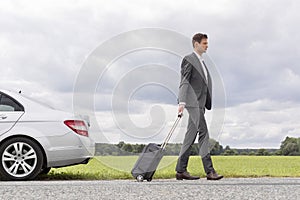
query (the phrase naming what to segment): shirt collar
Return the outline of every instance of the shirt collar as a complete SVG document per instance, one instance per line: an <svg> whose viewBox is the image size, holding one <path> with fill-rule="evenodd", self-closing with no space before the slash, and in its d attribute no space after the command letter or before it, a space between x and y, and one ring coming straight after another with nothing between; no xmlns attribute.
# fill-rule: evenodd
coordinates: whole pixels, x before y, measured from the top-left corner
<svg viewBox="0 0 300 200"><path fill-rule="evenodd" d="M194 49L193 53L194 52L199 60L199 61L203 61L202 55L201 57Z"/></svg>

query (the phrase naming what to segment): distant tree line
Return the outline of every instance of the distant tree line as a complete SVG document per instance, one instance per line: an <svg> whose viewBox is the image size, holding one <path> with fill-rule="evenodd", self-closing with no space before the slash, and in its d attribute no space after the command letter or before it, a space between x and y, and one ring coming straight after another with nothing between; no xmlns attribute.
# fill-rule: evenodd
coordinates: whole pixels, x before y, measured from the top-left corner
<svg viewBox="0 0 300 200"><path fill-rule="evenodd" d="M237 149L235 148L231 149L228 145L224 148L220 145L218 141L211 139L210 140L211 155L221 155L225 156L234 155L254 155L259 156L282 155L300 155L300 138L287 137L281 143L280 149L267 149L263 148L255 149ZM143 144L132 144L122 141L117 144L97 143L96 146L96 155L102 155L106 156L107 155L119 156L124 155L135 155L142 152L143 148L147 145ZM166 155L178 155L181 148L181 144L177 143L171 143L167 145L165 152ZM199 150L199 146L196 142L192 147L191 151L191 155L198 155Z"/></svg>
<svg viewBox="0 0 300 200"><path fill-rule="evenodd" d="M96 146L96 155L111 155L115 156L124 155L133 155L139 153L141 153L143 149L146 145L144 144L134 144L126 143L122 141L117 144L97 143ZM180 151L181 147L182 144L176 143L172 143L168 144L165 150L165 154L168 155L178 155ZM211 154L214 155L219 155L224 152L223 151L223 147L218 142L213 139L210 139L211 150ZM196 155L198 154L199 146L196 142L192 147L191 151L191 155Z"/></svg>

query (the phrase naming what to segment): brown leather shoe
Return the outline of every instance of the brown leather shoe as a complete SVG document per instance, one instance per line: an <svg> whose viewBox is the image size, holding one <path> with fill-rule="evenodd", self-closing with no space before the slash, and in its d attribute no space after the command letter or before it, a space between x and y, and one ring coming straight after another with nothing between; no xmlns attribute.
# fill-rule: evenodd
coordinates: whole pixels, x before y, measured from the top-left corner
<svg viewBox="0 0 300 200"><path fill-rule="evenodd" d="M196 180L201 178L198 176L191 176L188 172L178 173L177 171L176 175L176 179L179 180L184 180L182 179L191 180Z"/></svg>
<svg viewBox="0 0 300 200"><path fill-rule="evenodd" d="M213 172L208 173L207 176L207 180L219 180L223 178L223 176L222 175L218 175L217 173L213 171Z"/></svg>

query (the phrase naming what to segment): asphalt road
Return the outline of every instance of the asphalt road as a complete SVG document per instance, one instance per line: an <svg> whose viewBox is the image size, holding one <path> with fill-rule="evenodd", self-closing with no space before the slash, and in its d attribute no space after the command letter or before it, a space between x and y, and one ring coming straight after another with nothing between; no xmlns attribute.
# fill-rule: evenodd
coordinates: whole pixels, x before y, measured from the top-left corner
<svg viewBox="0 0 300 200"><path fill-rule="evenodd" d="M0 200L39 199L70 199L74 200L79 199L113 199L126 199L130 200L143 199L192 199L229 199L231 200L236 199L240 200L242 199L253 200L261 199L265 200L270 199L274 200L281 199L287 200L291 199L296 200L300 199L300 178L240 178L236 179L230 178L226 178L219 181L208 181L203 179L192 181L178 181L174 179L162 180L154 180L151 182L144 182L140 183L133 180L94 181L37 181L15 182L0 182Z"/></svg>

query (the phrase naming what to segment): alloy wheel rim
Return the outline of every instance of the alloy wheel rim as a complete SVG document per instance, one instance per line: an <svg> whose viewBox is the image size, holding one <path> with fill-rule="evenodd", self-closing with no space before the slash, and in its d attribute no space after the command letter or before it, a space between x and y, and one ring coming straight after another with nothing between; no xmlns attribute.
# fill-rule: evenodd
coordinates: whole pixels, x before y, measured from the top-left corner
<svg viewBox="0 0 300 200"><path fill-rule="evenodd" d="M33 148L33 147L26 143L22 142L17 142L10 144L4 151L2 155L2 164L5 171L10 175L14 177L24 177L30 174L34 171L37 164L37 156L36 152Z"/></svg>

